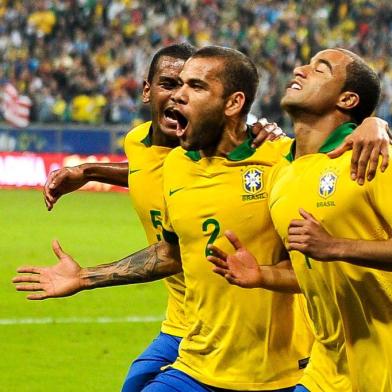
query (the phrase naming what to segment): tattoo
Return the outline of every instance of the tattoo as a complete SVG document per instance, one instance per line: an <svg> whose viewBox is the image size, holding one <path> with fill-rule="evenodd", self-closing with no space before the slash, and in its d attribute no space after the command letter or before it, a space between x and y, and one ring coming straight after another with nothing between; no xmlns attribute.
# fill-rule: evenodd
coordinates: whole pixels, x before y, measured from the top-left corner
<svg viewBox="0 0 392 392"><path fill-rule="evenodd" d="M86 289L92 289L98 287L102 287L129 284L148 282L160 279L172 275L181 271L181 264L179 260L179 251L176 249L173 256L170 255L170 251L167 250L167 244L160 242L144 249L115 262L94 267L86 268L81 278Z"/></svg>

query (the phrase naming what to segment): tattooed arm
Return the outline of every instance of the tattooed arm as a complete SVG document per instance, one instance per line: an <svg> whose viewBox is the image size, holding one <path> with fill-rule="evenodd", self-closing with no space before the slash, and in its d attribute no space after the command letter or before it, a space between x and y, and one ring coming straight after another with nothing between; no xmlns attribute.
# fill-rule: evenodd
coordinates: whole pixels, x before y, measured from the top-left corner
<svg viewBox="0 0 392 392"><path fill-rule="evenodd" d="M34 292L26 297L32 300L40 300L49 298L70 296L80 291L102 287L147 282L157 280L177 273L182 270L179 249L178 245L170 244L164 241L159 242L118 261L93 267L82 268L72 257L63 251L57 241L53 241L52 247L59 261L56 265L49 267L40 267L30 266L20 267L16 272L21 273L28 273L28 275L18 275L13 280L18 291Z"/></svg>

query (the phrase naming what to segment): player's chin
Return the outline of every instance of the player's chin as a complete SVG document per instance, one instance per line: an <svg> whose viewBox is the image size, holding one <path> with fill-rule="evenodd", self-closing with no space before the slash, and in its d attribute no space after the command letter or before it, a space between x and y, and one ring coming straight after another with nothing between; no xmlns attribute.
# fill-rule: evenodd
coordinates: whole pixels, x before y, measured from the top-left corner
<svg viewBox="0 0 392 392"><path fill-rule="evenodd" d="M171 127L164 125L166 124L161 124L160 127L160 129L163 134L171 139L175 140L179 140L178 139L176 132L176 127Z"/></svg>

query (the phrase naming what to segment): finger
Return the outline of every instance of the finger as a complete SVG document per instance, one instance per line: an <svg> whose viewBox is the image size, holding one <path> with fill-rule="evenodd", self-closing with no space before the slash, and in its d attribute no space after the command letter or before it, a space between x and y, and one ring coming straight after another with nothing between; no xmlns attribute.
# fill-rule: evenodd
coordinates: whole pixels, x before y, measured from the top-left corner
<svg viewBox="0 0 392 392"><path fill-rule="evenodd" d="M379 156L381 152L381 146L380 149L373 149L370 156L369 163L366 175L367 180L370 181L374 178L376 173L379 161Z"/></svg>
<svg viewBox="0 0 392 392"><path fill-rule="evenodd" d="M267 132L271 133L275 133L275 131L279 128L276 122L272 123L269 123L264 126L264 128Z"/></svg>
<svg viewBox="0 0 392 392"><path fill-rule="evenodd" d="M357 179L358 167L359 158L363 147L362 143L358 142L353 144L352 156L351 161L351 165L350 169L351 177L354 181L355 180Z"/></svg>
<svg viewBox="0 0 392 392"><path fill-rule="evenodd" d="M50 296L44 292L38 292L40 293L29 294L26 298L30 300L41 300L45 299L50 298Z"/></svg>
<svg viewBox="0 0 392 392"><path fill-rule="evenodd" d="M357 166L356 178L358 183L358 184L362 185L365 181L366 171L370 158L373 148L375 147L373 143L371 144L367 144L363 146L359 155Z"/></svg>
<svg viewBox="0 0 392 392"><path fill-rule="evenodd" d="M332 159L336 158L340 156L345 152L351 149L352 147L352 142L346 141L344 143L332 151L328 153L327 154L328 157Z"/></svg>
<svg viewBox="0 0 392 392"><path fill-rule="evenodd" d="M219 275L223 277L225 277L228 272L228 270L227 269L223 269L218 267L214 267L213 270L213 272L218 274Z"/></svg>
<svg viewBox="0 0 392 392"><path fill-rule="evenodd" d="M304 228L303 226L301 227L289 227L288 231L288 235L300 235L304 234Z"/></svg>
<svg viewBox="0 0 392 392"><path fill-rule="evenodd" d="M210 256L222 259L222 260L226 260L227 256L227 254L219 248L216 246L212 244L209 244L208 247L209 253L210 253L208 257L207 258Z"/></svg>
<svg viewBox="0 0 392 392"><path fill-rule="evenodd" d="M258 123L263 127L267 125L268 124L269 124L268 120L267 119L263 117L263 118L260 119L256 122Z"/></svg>
<svg viewBox="0 0 392 392"><path fill-rule="evenodd" d="M289 244L287 246L287 250L290 251L295 251L304 252L305 250L305 245L301 243L295 242L289 242Z"/></svg>
<svg viewBox="0 0 392 392"><path fill-rule="evenodd" d="M290 222L289 227L290 228L298 227L302 227L304 226L306 222L302 219L294 219Z"/></svg>
<svg viewBox="0 0 392 392"><path fill-rule="evenodd" d="M381 151L382 159L382 160L380 168L382 172L384 172L388 166L389 162L389 142L382 143Z"/></svg>
<svg viewBox="0 0 392 392"><path fill-rule="evenodd" d="M17 268L17 272L20 273L28 273L37 274L41 273L42 269L42 267L28 266L24 266Z"/></svg>
<svg viewBox="0 0 392 392"><path fill-rule="evenodd" d="M28 283L26 282L33 283L39 283L40 281L40 275L34 274L36 275L22 275L14 277L12 280L13 283Z"/></svg>
<svg viewBox="0 0 392 392"><path fill-rule="evenodd" d="M313 222L318 222L316 218L310 213L301 208L299 210L300 215L305 219Z"/></svg>
<svg viewBox="0 0 392 392"><path fill-rule="evenodd" d="M238 250L243 247L239 239L233 231L228 230L224 232L227 239L228 239L234 248L236 250Z"/></svg>
<svg viewBox="0 0 392 392"><path fill-rule="evenodd" d="M38 283L34 283L32 284L27 284L17 285L16 288L17 291L41 291L42 289L42 285Z"/></svg>
<svg viewBox="0 0 392 392"><path fill-rule="evenodd" d="M224 277L230 284L235 285L242 287L246 287L240 280L236 278L232 275L230 274L226 274Z"/></svg>
<svg viewBox="0 0 392 392"><path fill-rule="evenodd" d="M251 147L254 148L256 148L262 145L269 135L269 133L263 129L261 129L257 134L252 141Z"/></svg>
<svg viewBox="0 0 392 392"><path fill-rule="evenodd" d="M61 259L63 257L68 256L62 249L58 241L59 240L53 240L52 243L52 248L54 252L58 259Z"/></svg>
<svg viewBox="0 0 392 392"><path fill-rule="evenodd" d="M228 267L226 261L214 256L209 256L208 255L207 260L211 262L216 266L220 268L228 270L227 269Z"/></svg>
<svg viewBox="0 0 392 392"><path fill-rule="evenodd" d="M288 244L292 245L293 244L301 244L303 245L305 241L304 233L292 233L294 234L289 234L287 238Z"/></svg>
<svg viewBox="0 0 392 392"><path fill-rule="evenodd" d="M48 211L51 211L55 202L54 200L53 202L53 198L46 195L44 195L44 201Z"/></svg>

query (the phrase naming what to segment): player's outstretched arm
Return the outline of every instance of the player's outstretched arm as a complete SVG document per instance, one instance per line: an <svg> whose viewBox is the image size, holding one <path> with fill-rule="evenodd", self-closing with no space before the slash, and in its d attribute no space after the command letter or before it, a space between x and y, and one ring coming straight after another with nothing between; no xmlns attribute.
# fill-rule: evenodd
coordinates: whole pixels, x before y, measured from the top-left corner
<svg viewBox="0 0 392 392"><path fill-rule="evenodd" d="M128 185L128 163L88 163L72 167L65 167L50 173L43 190L44 200L48 210L50 211L61 196L79 189L89 181L96 181L109 184L127 187Z"/></svg>
<svg viewBox="0 0 392 392"><path fill-rule="evenodd" d="M214 264L213 271L222 276L230 283L245 288L262 288L270 290L282 292L299 293L300 289L296 277L289 260L285 260L273 266L265 265L259 265L254 257L241 243L237 236L232 231L226 231L225 235L235 249L235 254L229 255L214 245L208 245L211 252L207 259Z"/></svg>
<svg viewBox="0 0 392 392"><path fill-rule="evenodd" d="M389 152L388 147L391 141L389 135L388 122L376 117L368 117L356 129L353 133L345 138L343 144L328 154L329 157L334 158L338 157L346 151L352 149L351 170L351 178L356 181L361 185L365 183L365 178L370 182L374 177L381 157L380 169L383 173L387 167L389 162Z"/></svg>
<svg viewBox="0 0 392 392"><path fill-rule="evenodd" d="M382 241L360 240L356 240L333 237L326 231L318 220L314 216L300 208L299 212L303 219L296 219L291 221L288 231L288 244L290 250L296 250L315 260L324 261L345 261L354 264L367 267L385 270L392 270L392 239Z"/></svg>
<svg viewBox="0 0 392 392"><path fill-rule="evenodd" d="M59 261L56 265L49 267L23 266L16 271L21 274L13 278L17 291L33 292L26 297L31 300L40 300L50 298L70 296L80 291L102 287L147 282L157 280L172 275L181 271L181 260L178 246L162 241L115 262L92 267L83 268L69 255L63 251L57 241L53 241L52 247Z"/></svg>

